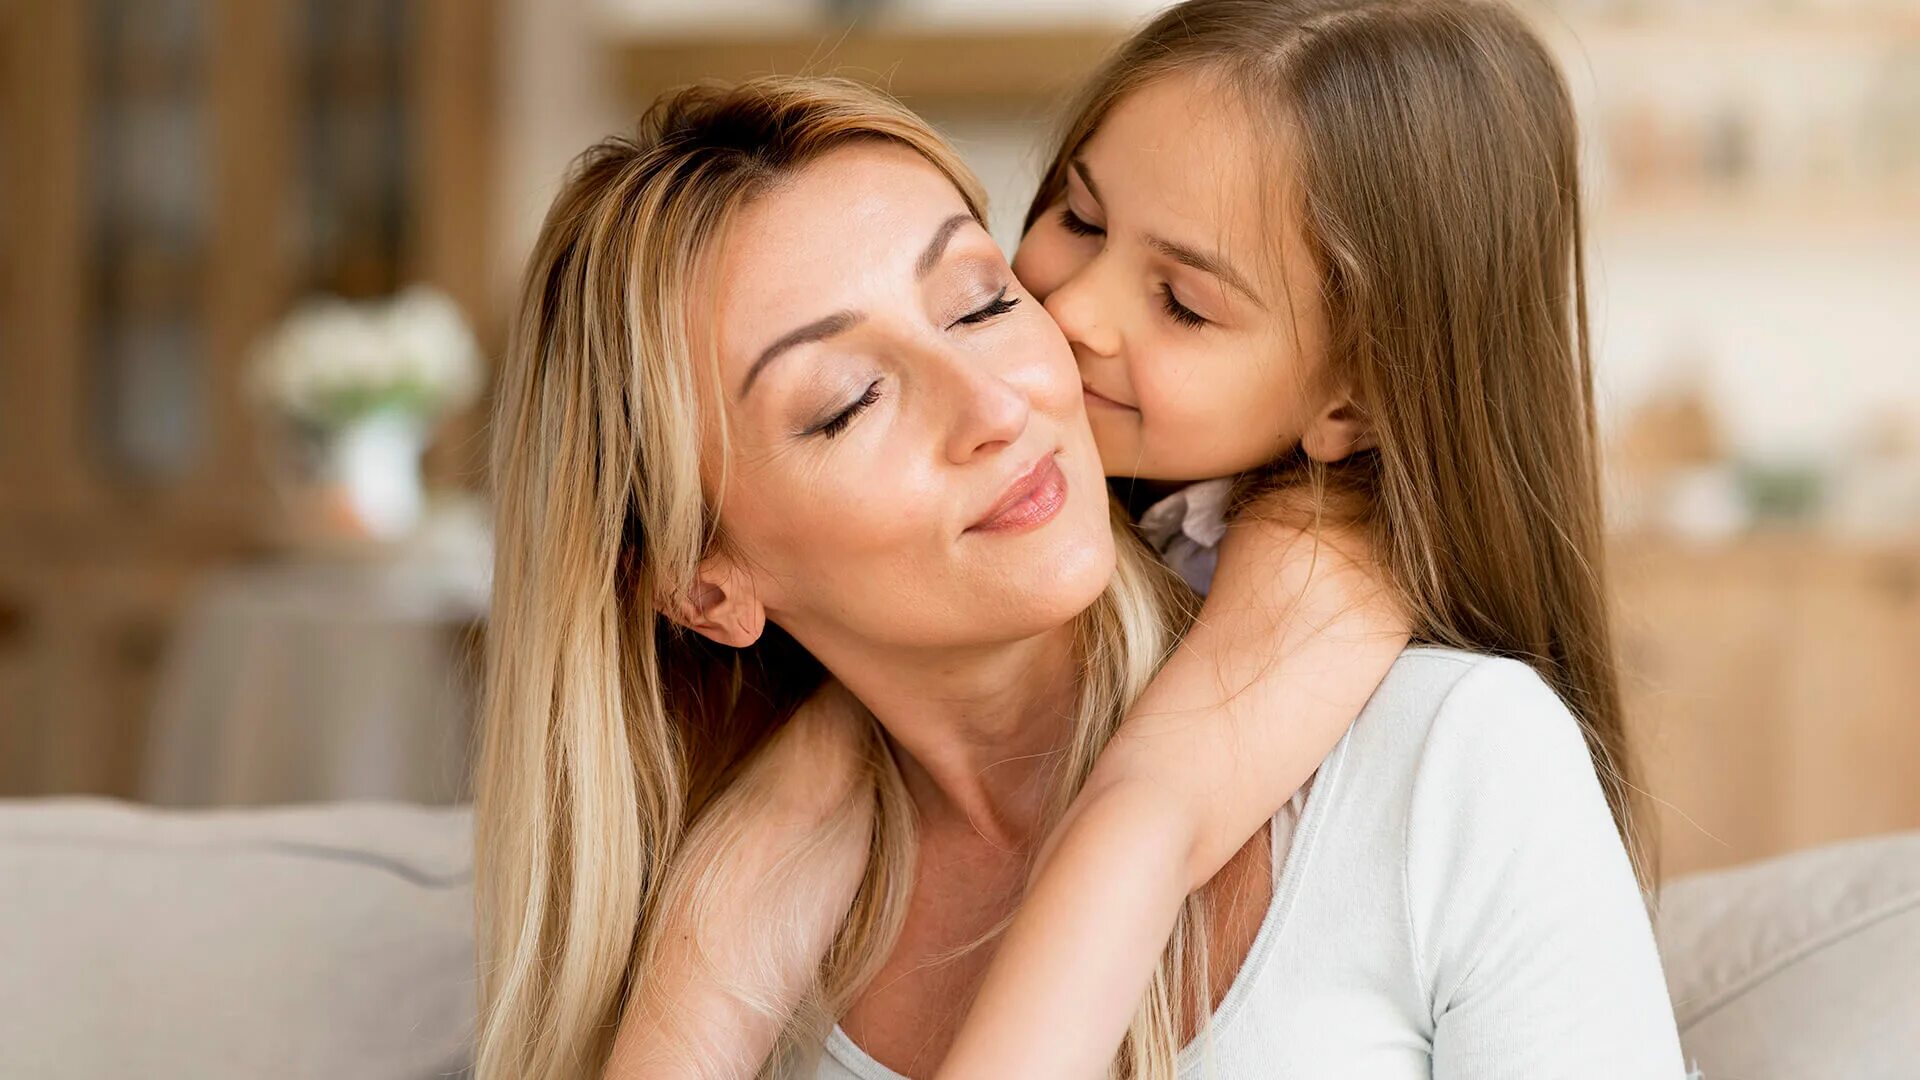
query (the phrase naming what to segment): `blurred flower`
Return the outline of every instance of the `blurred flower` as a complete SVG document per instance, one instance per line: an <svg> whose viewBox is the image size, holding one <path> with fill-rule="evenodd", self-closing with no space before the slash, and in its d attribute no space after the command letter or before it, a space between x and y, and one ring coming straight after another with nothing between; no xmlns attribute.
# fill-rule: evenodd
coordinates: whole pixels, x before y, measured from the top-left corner
<svg viewBox="0 0 1920 1080"><path fill-rule="evenodd" d="M301 424L335 429L383 410L403 413L425 422L472 402L481 388L479 346L457 304L436 288L415 284L389 300L353 303L332 297L318 297L300 305L256 348L248 378L255 398Z"/></svg>

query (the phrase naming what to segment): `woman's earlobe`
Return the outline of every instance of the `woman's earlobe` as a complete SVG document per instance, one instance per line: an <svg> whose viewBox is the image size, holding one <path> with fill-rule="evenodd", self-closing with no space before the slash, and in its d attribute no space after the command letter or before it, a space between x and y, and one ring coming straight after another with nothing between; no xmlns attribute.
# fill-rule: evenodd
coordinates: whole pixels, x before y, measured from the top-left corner
<svg viewBox="0 0 1920 1080"><path fill-rule="evenodd" d="M745 648L755 643L764 631L766 615L749 578L730 559L714 557L701 562L693 585L687 591L662 605L661 613L674 622L716 642L734 648Z"/></svg>
<svg viewBox="0 0 1920 1080"><path fill-rule="evenodd" d="M1311 459L1324 464L1336 463L1358 452L1375 447L1374 431L1368 414L1349 399L1343 397L1337 400L1310 423L1301 440L1301 447Z"/></svg>

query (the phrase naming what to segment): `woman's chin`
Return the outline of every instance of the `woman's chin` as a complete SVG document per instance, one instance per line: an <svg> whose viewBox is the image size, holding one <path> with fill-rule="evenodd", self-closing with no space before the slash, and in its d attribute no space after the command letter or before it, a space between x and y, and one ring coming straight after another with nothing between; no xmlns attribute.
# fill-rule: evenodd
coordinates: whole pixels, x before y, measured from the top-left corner
<svg viewBox="0 0 1920 1080"><path fill-rule="evenodd" d="M1057 541L1026 564L1006 576L1020 610L1016 620L1035 633L1069 623L1097 601L1110 584L1115 570L1116 552L1110 528L1103 517L1098 534Z"/></svg>

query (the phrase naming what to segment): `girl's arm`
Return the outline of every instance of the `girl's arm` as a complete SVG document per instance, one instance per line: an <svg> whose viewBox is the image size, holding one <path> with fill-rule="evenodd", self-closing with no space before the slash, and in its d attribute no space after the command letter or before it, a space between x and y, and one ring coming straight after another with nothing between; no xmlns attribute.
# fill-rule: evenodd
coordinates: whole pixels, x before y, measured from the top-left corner
<svg viewBox="0 0 1920 1080"><path fill-rule="evenodd" d="M752 1077L771 1053L785 1022L818 975L821 963L852 903L866 866L874 810L862 764L864 721L843 688L831 681L769 739L738 778L702 814L683 848L692 860L673 866L660 901L661 913L603 1075L604 1080L680 1080Z"/></svg>
<svg viewBox="0 0 1920 1080"><path fill-rule="evenodd" d="M1229 531L1200 620L1128 716L1037 861L1029 892L938 1075L943 1079L1020 1076L1103 1077L1137 1009L1185 897L1209 880L1308 779L1356 717L1408 640L1407 621L1356 540L1314 536L1276 524L1249 521Z"/></svg>

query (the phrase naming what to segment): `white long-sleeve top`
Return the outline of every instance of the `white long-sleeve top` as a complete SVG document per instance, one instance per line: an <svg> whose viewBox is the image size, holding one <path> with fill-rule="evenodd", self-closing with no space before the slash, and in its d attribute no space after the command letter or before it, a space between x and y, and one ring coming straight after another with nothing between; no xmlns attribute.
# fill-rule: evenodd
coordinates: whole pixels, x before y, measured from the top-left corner
<svg viewBox="0 0 1920 1080"><path fill-rule="evenodd" d="M1238 976L1204 1032L1182 1054L1181 1078L1507 1078L1677 1079L1684 1075L1676 1027L1646 910L1575 720L1549 687L1521 662L1418 646L1403 653L1348 733L1324 761L1303 800L1277 817L1276 868L1272 902ZM835 1028L817 1074L823 1080L899 1080Z"/></svg>

